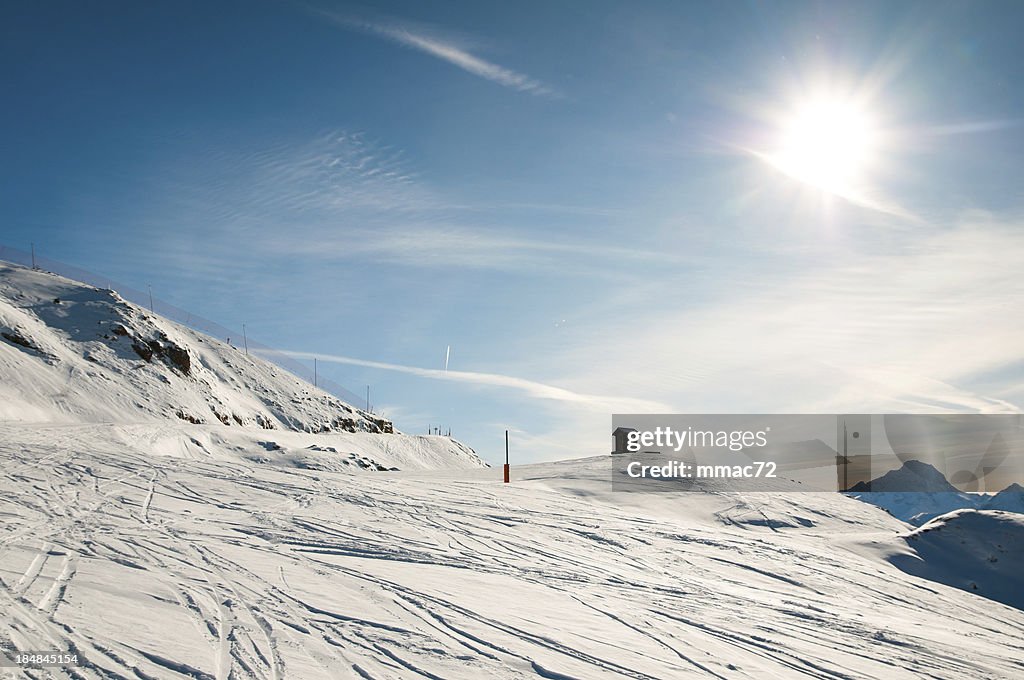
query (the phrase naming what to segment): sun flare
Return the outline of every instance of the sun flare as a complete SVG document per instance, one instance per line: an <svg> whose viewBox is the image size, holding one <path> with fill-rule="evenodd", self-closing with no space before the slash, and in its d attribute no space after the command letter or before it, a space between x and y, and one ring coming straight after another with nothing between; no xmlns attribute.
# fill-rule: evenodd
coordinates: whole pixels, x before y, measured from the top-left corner
<svg viewBox="0 0 1024 680"><path fill-rule="evenodd" d="M795 179L831 193L842 195L855 194L865 181L877 141L877 134L871 116L855 103L836 99L817 98L805 101L794 109L781 124L776 150L767 157L776 168Z"/></svg>

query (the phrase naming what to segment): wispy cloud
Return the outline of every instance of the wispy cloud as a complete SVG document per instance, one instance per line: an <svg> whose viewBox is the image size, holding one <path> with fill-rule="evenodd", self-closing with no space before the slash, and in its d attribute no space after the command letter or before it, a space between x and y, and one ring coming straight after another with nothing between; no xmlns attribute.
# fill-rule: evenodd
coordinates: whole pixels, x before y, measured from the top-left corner
<svg viewBox="0 0 1024 680"><path fill-rule="evenodd" d="M180 226L202 222L207 233L221 229L253 228L266 222L279 231L284 220L294 227L328 220L336 225L346 218L362 221L368 216L393 218L413 213L424 214L447 207L417 175L401 150L378 142L359 131L329 130L305 139L281 138L242 150L238 140L226 139L222 146L182 156L178 163L166 163L147 182L150 195L159 197L160 205L147 201L148 213L158 212L173 219Z"/></svg>
<svg viewBox="0 0 1024 680"><path fill-rule="evenodd" d="M428 210L440 207L437 200L409 168L402 151L367 138L363 133L339 130L325 133L303 143L281 143L225 165L237 209L266 214L277 214L286 210L291 217L334 217L341 211L350 213L357 210L370 211L376 215Z"/></svg>
<svg viewBox="0 0 1024 680"><path fill-rule="evenodd" d="M601 317L586 321L581 315L554 349L520 364L534 374L583 393L628 393L673 405L670 413L905 413L946 412L1018 413L1021 407L1024 334L1024 282L1019 273L1019 262L1024 261L1024 222L1000 222L974 215L958 226L929 226L927 234L918 229L886 252L851 251L840 257L806 261L788 271L737 273L730 286L716 287L683 278L657 281L658 309L637 305L652 292L605 303ZM555 458L602 452L608 444L608 419L593 411L562 413L549 429L527 426L531 452L538 458ZM664 298L665 289L687 290L687 285L703 292L699 297Z"/></svg>
<svg viewBox="0 0 1024 680"><path fill-rule="evenodd" d="M925 136L941 136L986 133L1019 127L1024 125L1024 119L1017 118L1013 119L1006 119L971 121L936 125L904 131L903 134L912 137L916 135Z"/></svg>
<svg viewBox="0 0 1024 680"><path fill-rule="evenodd" d="M655 401L625 397L581 393L547 384L516 377L493 373L433 369L367 360L337 355L276 350L267 350L264 354L282 354L293 358L353 365L408 374L426 378L512 389L522 392L533 398L573 403L608 413L619 412L664 412L670 410L665 404Z"/></svg>
<svg viewBox="0 0 1024 680"><path fill-rule="evenodd" d="M558 96L557 92L549 86L529 76L478 57L449 39L443 39L434 35L428 35L424 29L416 29L396 23L385 23L362 20L322 10L320 14L342 27L378 36L405 47L416 50L447 62L469 73L506 87L537 96Z"/></svg>
<svg viewBox="0 0 1024 680"><path fill-rule="evenodd" d="M534 237L508 230L477 228L464 225L419 223L395 227L385 226L373 229L349 229L342 237L326 234L312 242L298 241L289 238L271 239L265 245L276 252L287 252L329 260L352 259L418 267L453 267L510 271L520 271L524 268L558 270L570 274L582 268L604 267L610 276L614 264L630 263L639 266L682 266L696 263L699 258L662 250L622 247L594 241L571 241Z"/></svg>
<svg viewBox="0 0 1024 680"><path fill-rule="evenodd" d="M609 392L610 381L634 394L670 402L682 410L817 412L955 411L1006 412L1018 409L981 377L1002 374L1020 361L1024 330L1020 309L1024 291L1018 263L1024 259L1024 239L1019 223L1000 224L976 219L957 227L930 226L928 234L919 229L880 253L866 247L835 257L805 260L794 271L765 275L752 271L755 282L715 291L697 304L682 301L588 336L601 339L573 348L572 357L555 357L560 382L584 391ZM593 365L614 365L614 373L592 371ZM621 320L618 308L609 308L607 314Z"/></svg>
<svg viewBox="0 0 1024 680"><path fill-rule="evenodd" d="M241 151L227 138L223 146L182 155L178 163L167 163L145 181L138 219L163 234L161 247L153 256L187 268L197 276L238 279L239 251L274 258L302 255L310 262L326 265L342 262L440 269L546 272L563 276L600 273L609 277L635 276L652 268L691 266L699 260L696 254L680 253L612 237L590 222L573 230L558 227L567 211L586 214L587 208L573 205L471 203L420 176L415 163L403 151L355 130L328 130L304 139L281 138ZM516 210L529 210L532 214L513 217L513 223L495 227L496 215L507 222Z"/></svg>

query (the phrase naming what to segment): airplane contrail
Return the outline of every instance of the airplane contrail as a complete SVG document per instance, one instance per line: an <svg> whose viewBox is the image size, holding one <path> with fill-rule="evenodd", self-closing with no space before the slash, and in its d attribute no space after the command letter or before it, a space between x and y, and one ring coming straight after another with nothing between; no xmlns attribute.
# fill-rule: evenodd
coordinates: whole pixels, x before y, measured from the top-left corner
<svg viewBox="0 0 1024 680"><path fill-rule="evenodd" d="M314 357L323 362L331 362L399 372L428 378L519 390L531 397L573 403L615 413L667 413L672 411L670 406L656 401L611 395L602 395L579 393L563 388L517 377L491 373L463 371L448 371L366 360L350 357L316 353L263 349L258 352L262 355L282 355L294 358L310 360Z"/></svg>

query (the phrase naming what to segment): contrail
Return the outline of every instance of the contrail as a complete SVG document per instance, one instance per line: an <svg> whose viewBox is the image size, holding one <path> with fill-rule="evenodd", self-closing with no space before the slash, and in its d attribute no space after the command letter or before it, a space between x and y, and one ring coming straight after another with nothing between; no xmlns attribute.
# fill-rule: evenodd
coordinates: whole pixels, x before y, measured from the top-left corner
<svg viewBox="0 0 1024 680"><path fill-rule="evenodd" d="M506 87L538 96L559 97L558 93L552 88L524 74L485 60L470 53L451 42L417 32L401 25L373 22L324 11L314 11L343 28L352 29L380 37L408 48L416 50L449 63L467 72Z"/></svg>
<svg viewBox="0 0 1024 680"><path fill-rule="evenodd" d="M463 371L447 371L373 361L335 355L263 349L259 353L263 355L279 354L299 359L318 359L322 361L346 364L399 372L428 378L514 389L536 398L575 403L592 408L617 413L666 413L672 410L668 405L655 401L610 395L585 394L543 383L501 374Z"/></svg>

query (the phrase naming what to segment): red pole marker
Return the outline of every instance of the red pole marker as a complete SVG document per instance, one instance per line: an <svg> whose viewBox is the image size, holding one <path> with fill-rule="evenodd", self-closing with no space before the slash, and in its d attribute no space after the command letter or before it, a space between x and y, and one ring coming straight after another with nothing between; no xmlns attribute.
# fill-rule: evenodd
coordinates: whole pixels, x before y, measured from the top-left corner
<svg viewBox="0 0 1024 680"><path fill-rule="evenodd" d="M506 484L510 482L509 448L508 429L505 433L506 453L506 459L503 470L503 479Z"/></svg>

